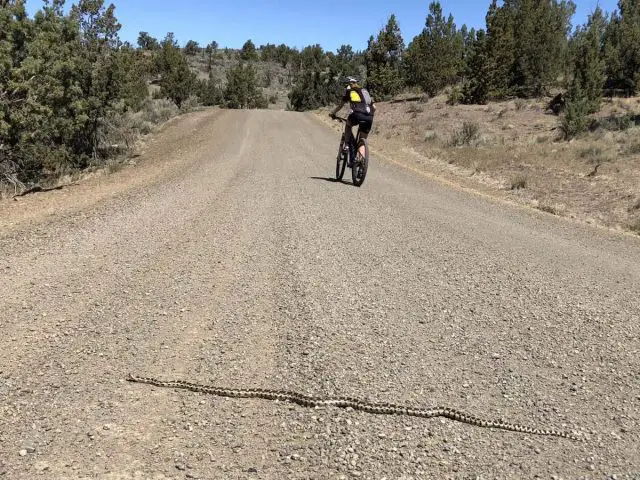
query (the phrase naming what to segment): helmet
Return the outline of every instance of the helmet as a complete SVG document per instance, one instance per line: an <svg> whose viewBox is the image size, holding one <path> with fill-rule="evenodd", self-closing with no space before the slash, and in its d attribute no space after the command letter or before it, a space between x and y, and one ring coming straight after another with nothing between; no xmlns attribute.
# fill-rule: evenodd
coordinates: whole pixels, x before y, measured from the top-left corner
<svg viewBox="0 0 640 480"><path fill-rule="evenodd" d="M351 76L347 76L346 78L345 76L344 82L345 84L358 83L358 81L355 77Z"/></svg>

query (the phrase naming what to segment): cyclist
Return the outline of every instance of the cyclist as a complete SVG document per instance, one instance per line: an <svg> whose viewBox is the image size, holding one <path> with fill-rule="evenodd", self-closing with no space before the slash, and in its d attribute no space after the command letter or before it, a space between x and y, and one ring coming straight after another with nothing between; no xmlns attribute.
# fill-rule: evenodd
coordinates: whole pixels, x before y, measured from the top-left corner
<svg viewBox="0 0 640 480"><path fill-rule="evenodd" d="M338 111L341 110L346 103L350 103L350 110L345 127L345 149L347 149L350 141L353 134L352 127L358 124L361 140L367 138L372 126L374 114L376 110L375 104L368 91L358 84L358 80L354 77L349 76L345 79L346 89L341 102L329 115L334 120ZM359 154L364 157L365 153L364 143L358 146Z"/></svg>

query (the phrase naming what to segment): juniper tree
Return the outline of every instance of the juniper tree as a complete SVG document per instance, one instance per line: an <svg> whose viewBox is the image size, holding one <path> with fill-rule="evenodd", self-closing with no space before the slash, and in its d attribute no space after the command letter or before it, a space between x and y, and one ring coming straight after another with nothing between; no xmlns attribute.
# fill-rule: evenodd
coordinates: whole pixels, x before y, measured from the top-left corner
<svg viewBox="0 0 640 480"><path fill-rule="evenodd" d="M370 37L365 55L365 63L367 71L367 84L380 98L388 98L400 92L404 84L401 66L402 59L405 48L404 41L398 24L395 15L391 15L384 29L380 31L376 39Z"/></svg>
<svg viewBox="0 0 640 480"><path fill-rule="evenodd" d="M445 19L440 3L436 1L429 4L429 11L424 29L410 44L406 53L406 67L408 83L419 86L430 95L435 95L443 88L454 81L462 67L462 58L463 44L462 37L459 35L452 15Z"/></svg>
<svg viewBox="0 0 640 480"><path fill-rule="evenodd" d="M467 66L465 72L466 79L463 88L463 103L482 104L487 103L490 94L492 75L492 65L489 58L487 37L484 30L480 29L477 33L472 46L470 48L471 52L467 60Z"/></svg>
<svg viewBox="0 0 640 480"><path fill-rule="evenodd" d="M240 56L241 60L246 61L258 61L258 53L256 49L255 44L249 38L244 44L241 49Z"/></svg>
<svg viewBox="0 0 640 480"><path fill-rule="evenodd" d="M161 95L172 100L180 108L183 102L195 92L196 81L196 75L191 70L185 56L179 48L173 33L169 32L161 43L161 47L157 64L161 74Z"/></svg>
<svg viewBox="0 0 640 480"><path fill-rule="evenodd" d="M605 55L609 87L625 89L628 93L634 93L640 90L640 0L618 0L618 11L613 14L610 22L605 31Z"/></svg>
<svg viewBox="0 0 640 480"><path fill-rule="evenodd" d="M595 11L591 14L585 27L578 29L573 40L575 44L573 51L573 81L569 93L572 98L580 94L585 98L587 113L594 113L600 109L600 103L606 78L603 54L603 42L606 18L598 6Z"/></svg>

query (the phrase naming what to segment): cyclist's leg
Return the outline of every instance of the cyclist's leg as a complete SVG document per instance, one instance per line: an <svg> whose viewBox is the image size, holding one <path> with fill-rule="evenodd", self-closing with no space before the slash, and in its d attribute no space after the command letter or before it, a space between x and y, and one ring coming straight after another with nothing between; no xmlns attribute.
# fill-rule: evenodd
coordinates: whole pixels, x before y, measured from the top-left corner
<svg viewBox="0 0 640 480"><path fill-rule="evenodd" d="M346 122L345 123L345 129L344 133L345 141L345 145L347 148L349 144L353 135L352 128L353 127L352 118L353 114L348 117Z"/></svg>
<svg viewBox="0 0 640 480"><path fill-rule="evenodd" d="M364 144L364 140L367 139L369 134L372 127L373 118L371 116L363 115L358 119L359 129L359 140L358 151L362 157L365 157L366 153Z"/></svg>
<svg viewBox="0 0 640 480"><path fill-rule="evenodd" d="M351 142L351 138L353 135L352 126L348 123L350 122L346 122L344 125L344 145L345 151L349 146L349 142Z"/></svg>
<svg viewBox="0 0 640 480"><path fill-rule="evenodd" d="M365 157L366 153L365 149L364 142L368 137L368 133L366 133L362 131L360 131L359 138L358 150L359 154L363 157Z"/></svg>

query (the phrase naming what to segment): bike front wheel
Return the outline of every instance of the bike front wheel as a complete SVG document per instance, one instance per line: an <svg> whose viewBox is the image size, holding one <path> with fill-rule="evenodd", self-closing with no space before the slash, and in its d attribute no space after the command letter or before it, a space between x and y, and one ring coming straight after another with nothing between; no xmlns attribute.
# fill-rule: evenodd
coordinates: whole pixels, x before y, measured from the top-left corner
<svg viewBox="0 0 640 480"><path fill-rule="evenodd" d="M340 144L339 151L337 156L336 167L336 180L341 181L344 175L347 163L348 158L348 153L343 150L344 138Z"/></svg>
<svg viewBox="0 0 640 480"><path fill-rule="evenodd" d="M356 150L355 157L352 168L352 178L354 186L360 187L364 181L367 173L369 158L368 141L364 140L365 153L364 157L359 153L359 149Z"/></svg>

